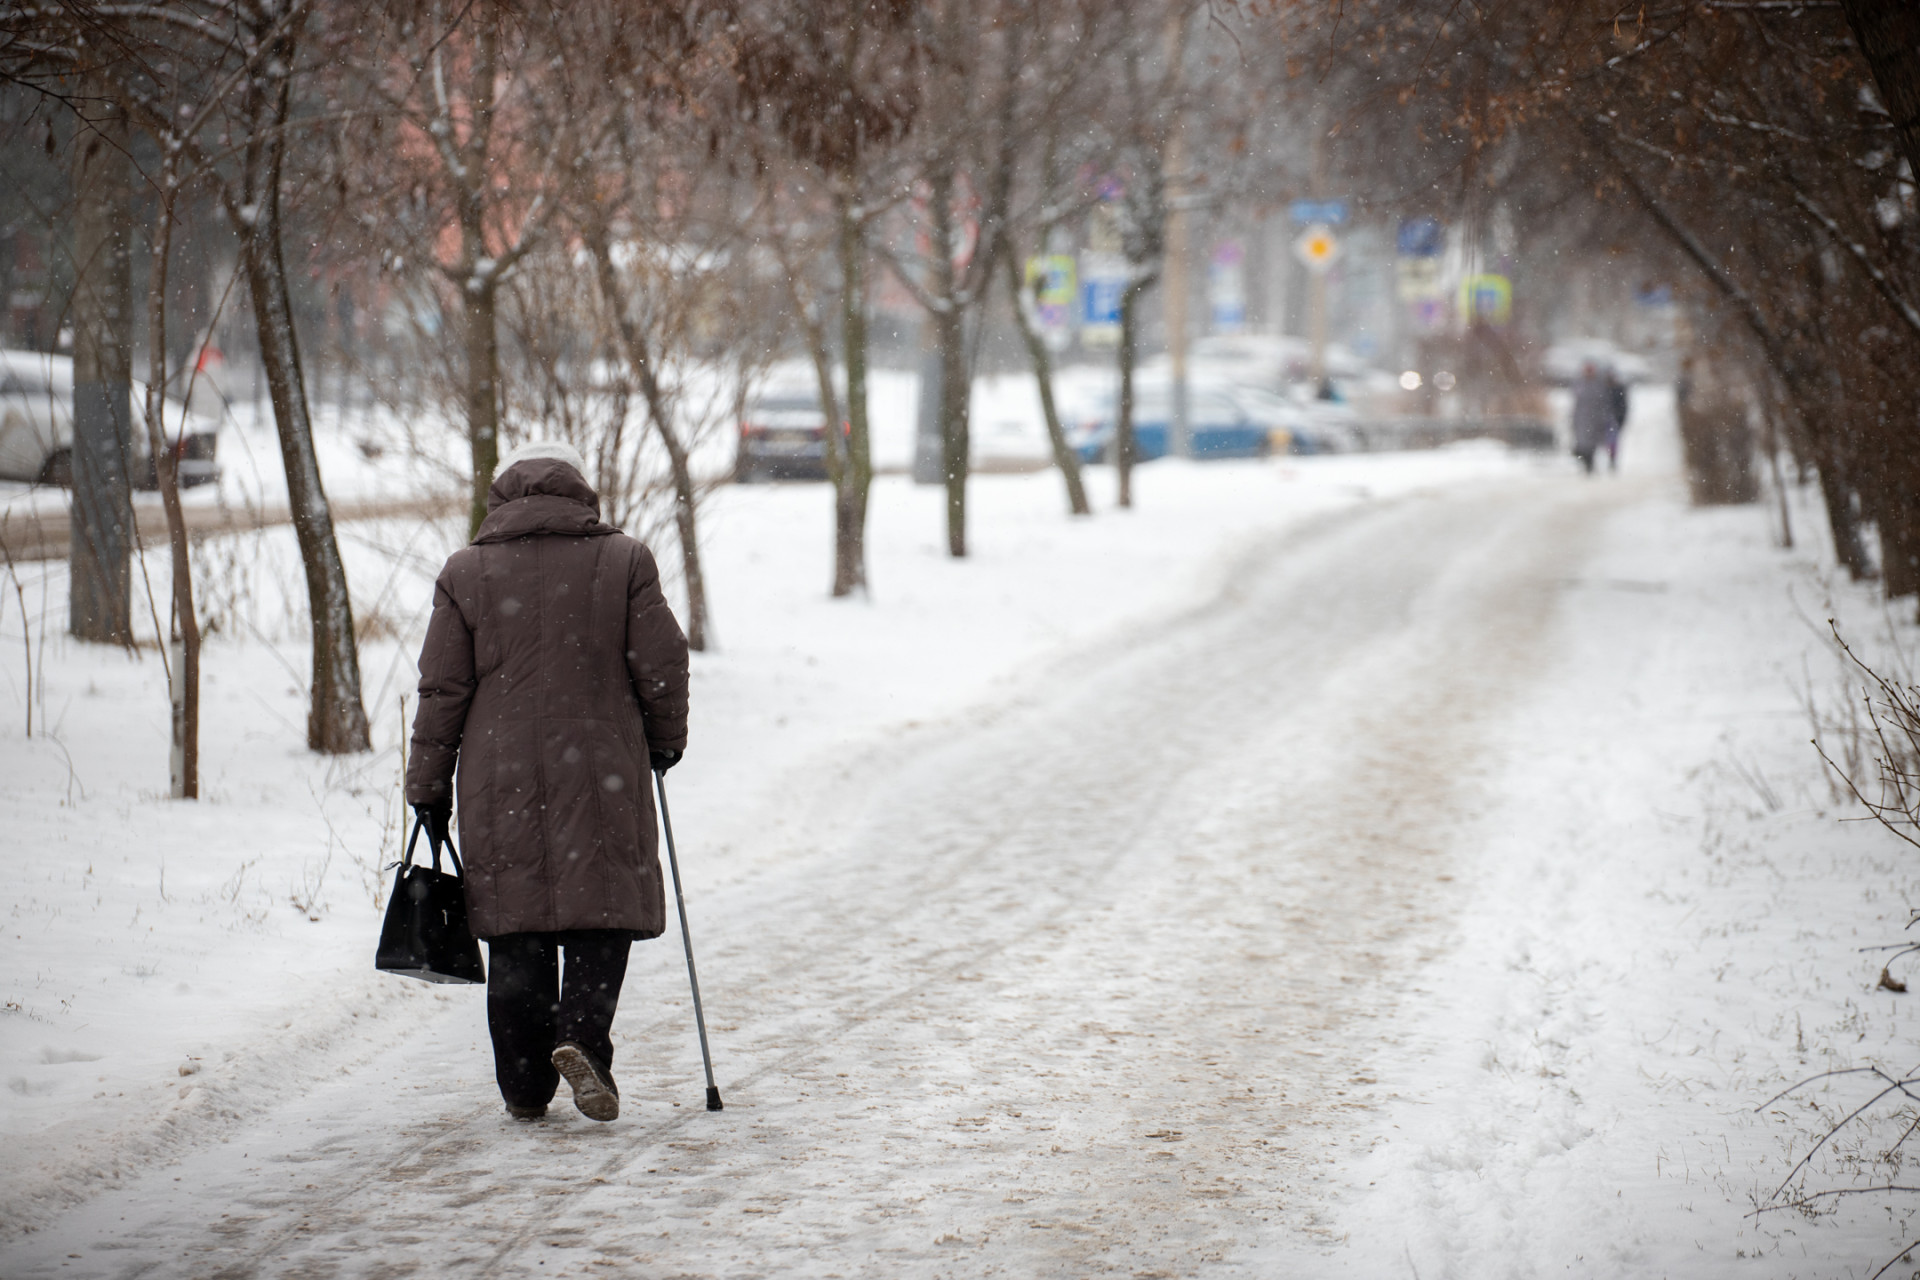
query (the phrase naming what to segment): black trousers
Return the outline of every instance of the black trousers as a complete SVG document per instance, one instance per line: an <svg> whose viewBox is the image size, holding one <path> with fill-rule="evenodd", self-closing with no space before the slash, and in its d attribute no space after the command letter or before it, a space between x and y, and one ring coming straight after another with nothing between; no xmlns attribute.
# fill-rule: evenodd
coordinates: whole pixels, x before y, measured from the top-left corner
<svg viewBox="0 0 1920 1280"><path fill-rule="evenodd" d="M533 1108L550 1102L560 1079L550 1059L554 1049L562 1042L577 1043L609 1067L613 1056L610 1031L627 965L631 934L616 930L583 930L562 932L508 934L489 940L488 1017L499 1087L506 1103ZM559 955L565 950L564 983Z"/></svg>

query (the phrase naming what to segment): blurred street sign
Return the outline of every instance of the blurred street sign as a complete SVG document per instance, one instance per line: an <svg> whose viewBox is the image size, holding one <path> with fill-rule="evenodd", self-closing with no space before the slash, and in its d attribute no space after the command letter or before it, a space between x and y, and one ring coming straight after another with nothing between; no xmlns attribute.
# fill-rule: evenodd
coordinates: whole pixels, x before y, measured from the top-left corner
<svg viewBox="0 0 1920 1280"><path fill-rule="evenodd" d="M1423 216L1405 219L1400 224L1397 234L1397 250L1400 256L1410 258L1430 258L1440 255L1444 246L1444 229L1438 219Z"/></svg>
<svg viewBox="0 0 1920 1280"><path fill-rule="evenodd" d="M1065 254L1049 254L1029 258L1026 268L1027 283L1034 296L1036 316L1042 327L1059 327L1070 323L1072 306L1077 292L1076 264L1072 256Z"/></svg>
<svg viewBox="0 0 1920 1280"><path fill-rule="evenodd" d="M1246 322L1245 253L1242 244L1236 240L1226 240L1215 246L1209 265L1207 289L1212 331L1221 334L1236 334L1242 331Z"/></svg>
<svg viewBox="0 0 1920 1280"><path fill-rule="evenodd" d="M1290 218L1296 225L1307 226L1322 224L1330 226L1344 225L1348 213L1346 201L1340 199L1297 199L1290 203Z"/></svg>
<svg viewBox="0 0 1920 1280"><path fill-rule="evenodd" d="M1323 273L1331 267L1339 255L1340 246L1331 229L1325 225L1311 225L1293 241L1293 249L1296 256L1308 269L1317 273Z"/></svg>
<svg viewBox="0 0 1920 1280"><path fill-rule="evenodd" d="M1034 323L1053 350L1061 350L1070 338L1074 306L1078 293L1076 263L1070 254L1048 254L1029 258L1026 267L1026 283L1033 300Z"/></svg>
<svg viewBox="0 0 1920 1280"><path fill-rule="evenodd" d="M1082 255L1080 293L1080 338L1085 346L1110 346L1117 343L1120 335L1121 305L1127 277L1125 260L1115 254L1088 252Z"/></svg>
<svg viewBox="0 0 1920 1280"><path fill-rule="evenodd" d="M1465 277L1461 285L1461 313L1468 323L1481 322L1497 327L1505 326L1511 318L1512 300L1511 282L1504 276L1496 274L1482 274Z"/></svg>
<svg viewBox="0 0 1920 1280"><path fill-rule="evenodd" d="M1432 257L1402 257L1397 264L1398 297L1405 302L1418 302L1443 296L1439 261Z"/></svg>

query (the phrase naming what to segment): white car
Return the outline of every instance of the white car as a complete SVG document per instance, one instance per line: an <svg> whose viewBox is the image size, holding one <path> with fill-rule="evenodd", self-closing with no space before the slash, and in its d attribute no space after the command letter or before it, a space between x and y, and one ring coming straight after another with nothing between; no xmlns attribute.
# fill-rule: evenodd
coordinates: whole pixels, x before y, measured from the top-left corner
<svg viewBox="0 0 1920 1280"><path fill-rule="evenodd" d="M1601 370L1611 369L1621 381L1630 384L1644 383L1652 378L1652 367L1645 357L1621 348L1606 339L1576 338L1554 344L1545 351L1542 363L1549 381L1554 385L1569 386L1578 380L1585 364L1591 363Z"/></svg>
<svg viewBox="0 0 1920 1280"><path fill-rule="evenodd" d="M73 362L70 356L0 348L0 479L64 486L71 485L72 443ZM179 463L180 484L190 486L214 481L218 475L216 425L199 416L188 414L178 402L169 401L164 416ZM149 452L145 410L146 386L135 380L131 393L133 459L130 480L135 488L154 488L158 482Z"/></svg>

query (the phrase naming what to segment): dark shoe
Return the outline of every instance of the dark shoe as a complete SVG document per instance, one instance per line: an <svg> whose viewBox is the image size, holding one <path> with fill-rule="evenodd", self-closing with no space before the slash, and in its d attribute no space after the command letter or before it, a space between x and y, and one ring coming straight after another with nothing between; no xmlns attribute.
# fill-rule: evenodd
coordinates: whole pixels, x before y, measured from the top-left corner
<svg viewBox="0 0 1920 1280"><path fill-rule="evenodd" d="M505 1104L507 1112L512 1118L522 1121L530 1121L542 1119L548 1113L546 1103L535 1106L521 1106L509 1102Z"/></svg>
<svg viewBox="0 0 1920 1280"><path fill-rule="evenodd" d="M576 1108L590 1119L603 1122L615 1120L620 1112L617 1088L608 1069L600 1065L589 1052L578 1045L569 1042L559 1045L552 1054L552 1063L572 1089Z"/></svg>

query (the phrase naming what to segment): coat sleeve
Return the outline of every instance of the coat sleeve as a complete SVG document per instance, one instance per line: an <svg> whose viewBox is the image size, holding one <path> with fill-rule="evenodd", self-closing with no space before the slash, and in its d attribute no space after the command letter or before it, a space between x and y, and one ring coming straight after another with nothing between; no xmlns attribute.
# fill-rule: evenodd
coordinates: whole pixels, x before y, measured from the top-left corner
<svg viewBox="0 0 1920 1280"><path fill-rule="evenodd" d="M473 632L449 589L446 571L435 584L434 604L419 664L418 706L412 730L406 785L408 803L422 804L451 799L455 767L467 716L477 683Z"/></svg>
<svg viewBox="0 0 1920 1280"><path fill-rule="evenodd" d="M626 664L642 714L645 737L650 750L684 751L687 742L689 695L688 643L662 592L656 562L647 547L640 545L629 567Z"/></svg>

